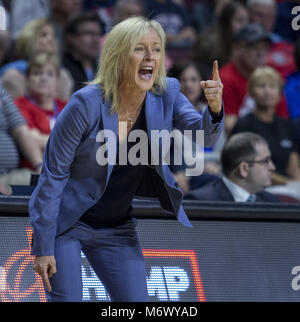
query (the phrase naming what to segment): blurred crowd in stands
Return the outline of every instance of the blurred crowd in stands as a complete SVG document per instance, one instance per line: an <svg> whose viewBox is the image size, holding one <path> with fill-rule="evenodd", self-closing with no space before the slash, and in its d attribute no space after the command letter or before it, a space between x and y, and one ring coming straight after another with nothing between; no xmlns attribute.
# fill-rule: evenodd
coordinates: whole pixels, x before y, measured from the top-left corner
<svg viewBox="0 0 300 322"><path fill-rule="evenodd" d="M0 0L0 110L0 193L8 194L10 185L30 185L30 173L40 173L44 149L56 119L72 94L94 78L103 42L106 35L115 24L131 16L145 16L159 21L165 30L167 38L166 67L169 77L175 77L179 80L182 92L201 114L207 106L199 82L210 78L213 61L217 58L224 87L225 130L218 142L212 148L204 150L204 174L196 177L185 176L185 165L171 167L179 185L187 197L196 189L200 189L225 176L221 156L231 136L241 132L259 134L264 140L264 146L270 153L262 163L257 159L248 160L249 167L267 167L272 175L271 182L261 186L277 195L281 201L300 201L300 17L297 29L292 22L296 17L295 12L300 16L300 0L105 0ZM236 166L239 171L236 175L243 176L242 162L247 160L241 160ZM182 144L180 136L174 144ZM194 144L193 149L202 149Z"/></svg>

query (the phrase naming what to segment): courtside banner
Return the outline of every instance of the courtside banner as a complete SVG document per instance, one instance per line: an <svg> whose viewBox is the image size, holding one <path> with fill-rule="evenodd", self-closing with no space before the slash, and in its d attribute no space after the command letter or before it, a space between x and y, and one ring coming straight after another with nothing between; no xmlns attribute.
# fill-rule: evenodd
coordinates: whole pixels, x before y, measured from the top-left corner
<svg viewBox="0 0 300 322"><path fill-rule="evenodd" d="M193 228L182 227L176 220L158 219L138 219L138 231L146 263L147 275L147 284L150 301L157 302L174 302L275 301L300 301L300 222L262 221L202 220L192 220ZM30 247L32 232L28 217L1 216L0 221L0 302L45 302L46 298L41 279L32 269L33 257L30 253ZM83 301L90 302L110 302L109 296L102 283L98 279L82 252ZM114 313L107 311L104 315ZM190 311L190 315L196 314Z"/></svg>

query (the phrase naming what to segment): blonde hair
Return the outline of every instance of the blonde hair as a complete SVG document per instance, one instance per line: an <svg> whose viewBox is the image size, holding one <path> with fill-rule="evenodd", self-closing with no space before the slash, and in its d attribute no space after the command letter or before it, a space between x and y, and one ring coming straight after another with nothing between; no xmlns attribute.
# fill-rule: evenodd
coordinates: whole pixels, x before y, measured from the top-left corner
<svg viewBox="0 0 300 322"><path fill-rule="evenodd" d="M277 84L280 92L282 91L283 83L282 79L280 75L277 71L272 68L268 66L263 66L265 67L260 67L256 68L254 72L251 75L248 81L248 90L250 94L253 94L253 90L256 85L260 82L264 82L271 81Z"/></svg>
<svg viewBox="0 0 300 322"><path fill-rule="evenodd" d="M33 68L36 67L40 68L47 64L49 64L53 65L56 71L57 76L59 76L60 70L60 63L59 58L56 54L48 53L42 52L44 53L39 53L33 56L30 60L26 71L26 75L28 76Z"/></svg>
<svg viewBox="0 0 300 322"><path fill-rule="evenodd" d="M132 17L134 18L129 18L117 24L108 34L103 46L100 58L99 67L95 79L90 83L94 84L98 84L104 93L104 100L111 103L111 108L112 112L118 112L120 101L118 90L119 81L123 71L131 56L137 43L144 34L150 29L156 31L161 41L161 52L162 56L161 65L153 85L150 91L156 94L162 93L166 89L165 78L166 76L164 60L165 48L165 34L163 29L157 21L153 20L149 20L143 17Z"/></svg>
<svg viewBox="0 0 300 322"><path fill-rule="evenodd" d="M16 53L19 57L26 58L24 59L29 60L36 50L36 44L41 30L46 26L51 26L50 22L46 19L42 18L43 19L38 19L32 20L25 25L21 31L17 40L15 49Z"/></svg>

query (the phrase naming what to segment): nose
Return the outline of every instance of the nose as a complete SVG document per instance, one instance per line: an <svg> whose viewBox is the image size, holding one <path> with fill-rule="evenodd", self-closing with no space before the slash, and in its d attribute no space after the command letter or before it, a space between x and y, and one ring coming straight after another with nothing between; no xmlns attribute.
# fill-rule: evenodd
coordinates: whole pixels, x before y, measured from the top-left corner
<svg viewBox="0 0 300 322"><path fill-rule="evenodd" d="M151 48L147 48L145 52L145 59L148 60L152 60L153 58L153 53Z"/></svg>
<svg viewBox="0 0 300 322"><path fill-rule="evenodd" d="M271 171L275 171L276 167L272 160L270 160L268 166Z"/></svg>
<svg viewBox="0 0 300 322"><path fill-rule="evenodd" d="M47 76L46 73L42 73L41 76L41 81L43 81L47 80Z"/></svg>
<svg viewBox="0 0 300 322"><path fill-rule="evenodd" d="M47 41L48 45L50 45L54 47L56 47L56 40L54 36L55 35L49 34L48 34L46 38L46 43Z"/></svg>
<svg viewBox="0 0 300 322"><path fill-rule="evenodd" d="M264 48L258 48L256 54L257 54L257 58L260 62L265 63L267 50Z"/></svg>

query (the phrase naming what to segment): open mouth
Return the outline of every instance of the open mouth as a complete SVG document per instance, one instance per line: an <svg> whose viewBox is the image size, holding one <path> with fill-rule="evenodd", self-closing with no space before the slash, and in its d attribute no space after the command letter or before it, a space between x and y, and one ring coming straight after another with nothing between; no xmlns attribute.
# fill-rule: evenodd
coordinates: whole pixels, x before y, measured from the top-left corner
<svg viewBox="0 0 300 322"><path fill-rule="evenodd" d="M150 80L152 77L153 72L153 68L151 67L144 67L140 69L138 73L140 78L142 78L144 80Z"/></svg>

